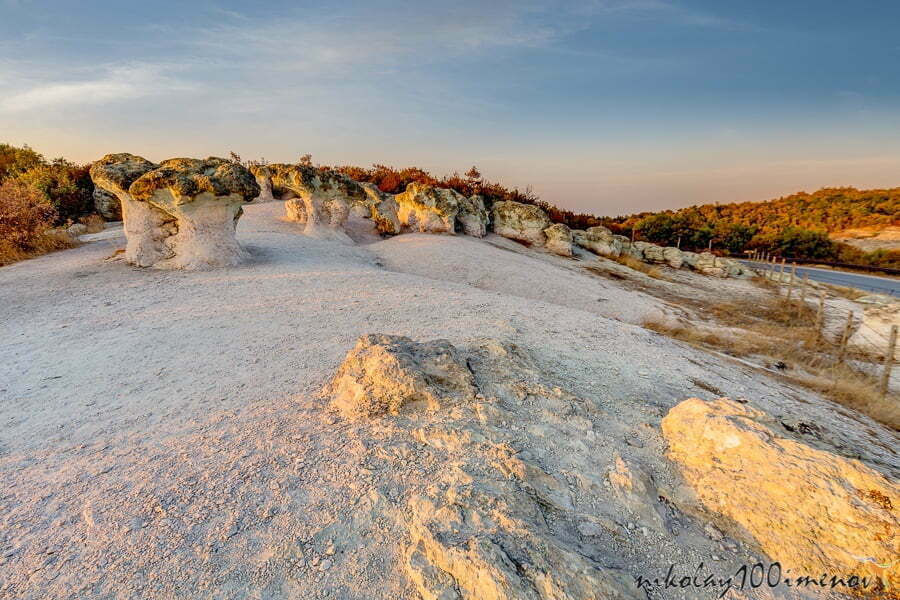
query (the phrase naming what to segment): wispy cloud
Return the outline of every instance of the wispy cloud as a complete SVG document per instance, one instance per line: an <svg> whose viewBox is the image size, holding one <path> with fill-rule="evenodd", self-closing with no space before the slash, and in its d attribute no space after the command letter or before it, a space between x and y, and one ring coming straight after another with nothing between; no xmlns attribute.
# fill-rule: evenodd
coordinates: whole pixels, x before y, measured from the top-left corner
<svg viewBox="0 0 900 600"><path fill-rule="evenodd" d="M193 89L197 86L164 74L161 65L138 64L110 65L75 72L81 77L58 81L48 80L36 81L32 78L30 83L23 77L18 80L20 87L26 87L21 91L10 91L0 102L0 112L12 113L76 105L95 105L152 96L171 94ZM11 76L0 77L0 81L9 81Z"/></svg>

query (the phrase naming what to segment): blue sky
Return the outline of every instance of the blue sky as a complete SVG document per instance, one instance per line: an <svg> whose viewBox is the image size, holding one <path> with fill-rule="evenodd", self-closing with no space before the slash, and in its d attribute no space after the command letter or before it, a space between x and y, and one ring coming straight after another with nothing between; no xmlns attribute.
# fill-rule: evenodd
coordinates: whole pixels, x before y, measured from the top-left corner
<svg viewBox="0 0 900 600"><path fill-rule="evenodd" d="M0 142L28 143L46 155L89 161L109 152L128 151L150 157L223 155L232 149L245 157L287 162L308 151L320 163L417 165L441 173L477 165L487 177L520 187L531 186L545 199L565 207L601 214L617 214L704 202L756 200L824 186L900 187L900 2L594 0L582 2L258 2L55 2L0 0Z"/></svg>

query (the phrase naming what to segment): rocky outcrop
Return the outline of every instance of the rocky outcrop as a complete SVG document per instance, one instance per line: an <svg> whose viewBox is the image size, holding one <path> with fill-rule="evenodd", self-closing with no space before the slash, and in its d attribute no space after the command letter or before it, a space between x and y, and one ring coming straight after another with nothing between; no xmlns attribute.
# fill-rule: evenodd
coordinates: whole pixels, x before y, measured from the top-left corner
<svg viewBox="0 0 900 600"><path fill-rule="evenodd" d="M673 247L665 247L663 250L663 258L666 264L675 269L680 269L684 262L683 255L680 249Z"/></svg>
<svg viewBox="0 0 900 600"><path fill-rule="evenodd" d="M724 398L707 403L694 397L675 406L662 421L662 430L669 447L668 456L676 463L704 511L709 511L720 528L760 548L784 569L816 578L821 573L878 577L881 572L893 589L900 585L900 571L877 568L897 560L897 533L900 529L900 486L860 462L819 449L786 436L779 423L760 411Z"/></svg>
<svg viewBox="0 0 900 600"><path fill-rule="evenodd" d="M849 339L848 343L851 347L863 352L877 356L882 356L886 354L892 325L900 327L900 303L868 305L864 310L861 324ZM894 356L894 360L900 360L900 344L898 344Z"/></svg>
<svg viewBox="0 0 900 600"><path fill-rule="evenodd" d="M402 225L398 216L399 206L394 195L383 193L376 185L369 183L360 183L369 198L369 216L372 220L377 231L382 234L391 235L395 235L401 233L402 229Z"/></svg>
<svg viewBox="0 0 900 600"><path fill-rule="evenodd" d="M463 233L476 237L483 237L486 235L489 223L489 214L485 207L483 197L479 195L474 195L468 198L460 194L459 199L459 210L457 214L457 220Z"/></svg>
<svg viewBox="0 0 900 600"><path fill-rule="evenodd" d="M622 244L621 240L614 236L610 230L601 226L597 226L582 230L572 230L573 238L576 244L599 255L614 258L619 256L622 252Z"/></svg>
<svg viewBox="0 0 900 600"><path fill-rule="evenodd" d="M426 233L454 233L457 215L460 209L461 202L466 198L453 190L436 187L416 182L412 182L407 186L406 190L394 197L398 205L397 215L401 224L404 229Z"/></svg>
<svg viewBox="0 0 900 600"><path fill-rule="evenodd" d="M348 418L377 416L383 414L398 414L407 405L420 403L435 411L449 398L460 399L474 396L475 390L472 375L460 360L454 348L445 339L417 345L407 337L371 334L362 337L348 354L326 391L334 407Z"/></svg>
<svg viewBox="0 0 900 600"><path fill-rule="evenodd" d="M626 572L603 565L614 561L597 557L585 540L606 535L593 519L600 506L610 506L604 471L592 467L596 462L596 443L588 417L595 417L593 405L557 387L544 384L532 359L521 347L491 339L476 340L463 350L443 340L420 343L398 336L371 335L362 337L324 391L336 409L349 418L389 418L390 425L377 424L378 431L395 431L394 438L383 442L394 447L416 446L419 459L432 463L428 486L411 490L393 518L405 521L410 541L403 556L407 575L421 597L466 600L572 600L588 598L643 598ZM647 510L641 503L658 503L656 489L635 464L618 480L627 488L622 497L636 510ZM565 473L575 473L577 463L586 467L579 471L579 497ZM531 443L522 443L527 430Z"/></svg>
<svg viewBox="0 0 900 600"><path fill-rule="evenodd" d="M200 269L235 265L241 262L244 256L235 236L237 222L242 213L242 205L259 195L259 188L253 176L242 166L226 159L212 157L205 159L177 158L164 161L156 168L145 173L130 185L129 192L134 201L146 203L162 211L173 219L173 225L167 229L172 234L162 242L169 255L165 260L153 265L165 268Z"/></svg>
<svg viewBox="0 0 900 600"><path fill-rule="evenodd" d="M122 216L121 203L118 197L113 193L99 186L95 186L92 196L95 210L107 221L122 221Z"/></svg>
<svg viewBox="0 0 900 600"><path fill-rule="evenodd" d="M275 192L286 190L292 192L293 197L285 198L286 219L305 224L304 233L313 237L350 241L342 229L352 205L357 203L366 204L369 198L362 186L345 175L329 169L321 169L308 165L269 164L268 168L272 175L272 185Z"/></svg>
<svg viewBox="0 0 900 600"><path fill-rule="evenodd" d="M269 170L267 165L250 165L249 169L255 178L260 190L260 194L253 200L256 202L267 202L276 200L273 192L271 172Z"/></svg>
<svg viewBox="0 0 900 600"><path fill-rule="evenodd" d="M90 175L95 185L112 193L119 199L122 211L124 232L126 236L125 262L144 267L154 266L171 257L172 252L166 241L175 233L177 225L174 217L147 202L135 200L129 192L131 184L146 173L156 168L157 165L141 157L126 153L108 154L93 164L90 169Z"/></svg>
<svg viewBox="0 0 900 600"><path fill-rule="evenodd" d="M546 248L551 252L563 256L573 256L573 238L572 233L566 224L557 223L545 229L544 233L546 237Z"/></svg>
<svg viewBox="0 0 900 600"><path fill-rule="evenodd" d="M727 276L727 271L724 262L712 253L706 252L697 255L694 268L699 272L706 275L718 277L723 277Z"/></svg>
<svg viewBox="0 0 900 600"><path fill-rule="evenodd" d="M544 211L537 206L510 201L501 201L493 203L492 212L492 220L494 232L501 236L539 246L543 246L546 242L544 231L551 225L551 221Z"/></svg>

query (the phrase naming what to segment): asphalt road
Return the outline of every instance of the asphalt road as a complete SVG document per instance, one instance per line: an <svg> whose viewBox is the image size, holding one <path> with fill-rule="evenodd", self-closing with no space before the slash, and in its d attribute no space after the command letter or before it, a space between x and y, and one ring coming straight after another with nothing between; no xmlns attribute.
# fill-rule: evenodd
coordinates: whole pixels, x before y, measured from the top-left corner
<svg viewBox="0 0 900 600"><path fill-rule="evenodd" d="M797 276L802 279L804 274L808 274L809 279L814 281L847 287L900 297L900 279L852 273L834 270L803 266L797 266ZM749 261L744 260L743 263L758 270L764 270L772 266L768 263Z"/></svg>

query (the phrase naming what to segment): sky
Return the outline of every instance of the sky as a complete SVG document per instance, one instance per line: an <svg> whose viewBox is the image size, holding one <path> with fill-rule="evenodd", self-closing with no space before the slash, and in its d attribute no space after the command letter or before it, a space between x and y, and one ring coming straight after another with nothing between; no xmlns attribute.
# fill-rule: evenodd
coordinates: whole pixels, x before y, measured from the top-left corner
<svg viewBox="0 0 900 600"><path fill-rule="evenodd" d="M702 203L759 200L831 186L898 187L900 177L900 3L893 1L767 0L649 0L390 2L238 2L215 0L135 2L0 0L0 143L27 144L46 155L85 163L111 152L131 152L155 160L176 156L222 156L233 150L244 158L288 163L309 152L316 163L417 165L440 175L477 165L486 178L523 189L529 186L543 199L566 208L606 216Z"/></svg>

